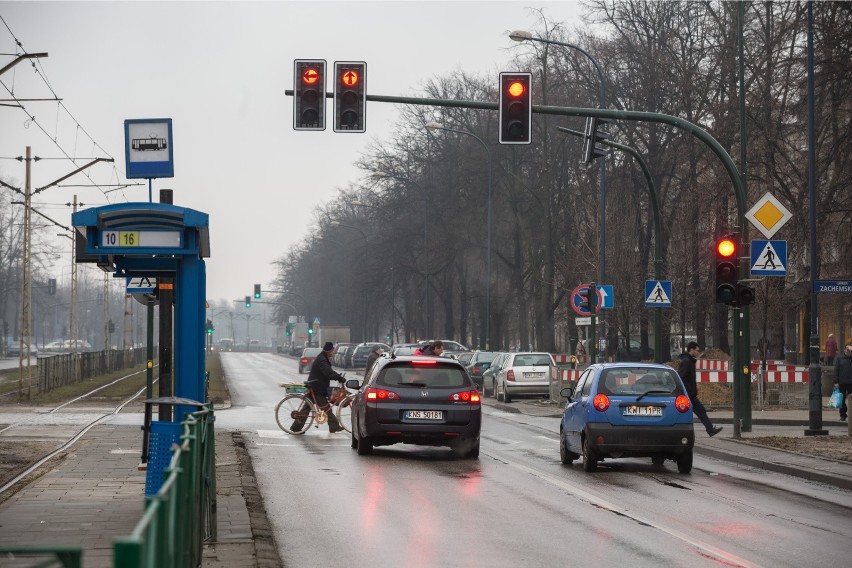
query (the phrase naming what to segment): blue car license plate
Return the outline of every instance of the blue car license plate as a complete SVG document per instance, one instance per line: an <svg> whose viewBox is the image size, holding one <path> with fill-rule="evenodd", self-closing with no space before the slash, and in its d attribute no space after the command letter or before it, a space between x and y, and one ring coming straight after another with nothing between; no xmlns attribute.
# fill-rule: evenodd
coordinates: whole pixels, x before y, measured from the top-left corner
<svg viewBox="0 0 852 568"><path fill-rule="evenodd" d="M623 416L640 416L660 417L663 415L663 411L662 407L654 406L628 406L623 408Z"/></svg>

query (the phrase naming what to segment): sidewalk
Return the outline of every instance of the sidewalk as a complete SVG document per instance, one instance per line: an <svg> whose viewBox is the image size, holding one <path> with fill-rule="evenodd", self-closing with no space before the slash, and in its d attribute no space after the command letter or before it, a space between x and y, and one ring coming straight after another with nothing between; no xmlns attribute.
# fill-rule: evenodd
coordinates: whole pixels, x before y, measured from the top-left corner
<svg viewBox="0 0 852 568"><path fill-rule="evenodd" d="M46 473L30 482L0 505L0 545L80 545L84 548L83 563L84 568L112 568L113 542L116 537L130 534L143 513L145 472L136 470L142 445L138 425L101 425L93 428L70 449L65 459L45 464ZM216 430L217 510L218 542L205 546L202 565L208 568L281 567L274 539L256 483L250 459L240 431ZM775 435L803 437L808 423L808 411L774 411L770 413L754 412L752 433L744 433L741 440L733 440L732 411L716 410L710 414L714 422L726 425L725 430L714 438L707 438L702 432L697 436L696 453L852 490L852 463L818 458L748 443L748 437ZM484 404L506 411L554 418L554 428L562 412L555 405L527 399L505 404L487 398ZM824 413L824 427L834 436L847 435L847 423L827 419L828 411ZM21 565L6 558L0 558L0 567Z"/></svg>
<svg viewBox="0 0 852 568"><path fill-rule="evenodd" d="M714 458L786 474L792 476L819 482L852 491L852 462L821 458L785 450L763 446L750 442L750 438L766 436L786 436L804 438L804 431L809 427L809 414L807 410L754 411L752 415L752 432L742 432L739 440L733 438L733 411L717 409L709 412L712 423L724 426L724 430L714 438L706 437L699 421L696 430L695 453ZM521 399L508 404L497 402L492 398L485 398L484 403L504 411L560 419L563 413L554 402L529 399ZM827 416L835 416L837 411L823 409L823 429L833 436L847 436L849 432L847 423Z"/></svg>

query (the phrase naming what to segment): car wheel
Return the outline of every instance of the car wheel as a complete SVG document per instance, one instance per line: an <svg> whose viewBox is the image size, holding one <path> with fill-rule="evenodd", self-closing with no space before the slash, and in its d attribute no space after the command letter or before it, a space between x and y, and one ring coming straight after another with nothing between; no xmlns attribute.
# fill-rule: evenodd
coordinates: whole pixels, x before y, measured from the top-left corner
<svg viewBox="0 0 852 568"><path fill-rule="evenodd" d="M357 440L357 451L358 455L371 455L373 452L373 445L371 440L367 437L359 437Z"/></svg>
<svg viewBox="0 0 852 568"><path fill-rule="evenodd" d="M507 386L504 382L503 387L503 402L506 403L511 403L513 398L509 395Z"/></svg>
<svg viewBox="0 0 852 568"><path fill-rule="evenodd" d="M352 432L351 435L351 448L354 449L358 449L359 445L358 439L355 436L354 432Z"/></svg>
<svg viewBox="0 0 852 568"><path fill-rule="evenodd" d="M594 472L597 468L598 458L591 446L587 438L584 437L582 442L583 454L583 461L584 471L589 472Z"/></svg>
<svg viewBox="0 0 852 568"><path fill-rule="evenodd" d="M659 455L654 455L656 456L652 456L652 461L653 465L658 466L658 467L663 465L666 459L665 456Z"/></svg>
<svg viewBox="0 0 852 568"><path fill-rule="evenodd" d="M692 449L686 451L677 458L677 463L678 471L683 474L687 474L691 472L692 467L693 463L693 453Z"/></svg>
<svg viewBox="0 0 852 568"><path fill-rule="evenodd" d="M561 432L560 437L560 455L561 463L567 465L572 465L575 458L573 454L568 452L566 448L564 436Z"/></svg>
<svg viewBox="0 0 852 568"><path fill-rule="evenodd" d="M480 441L481 440L477 439L474 445L467 451L466 457L472 459L478 459L480 451Z"/></svg>

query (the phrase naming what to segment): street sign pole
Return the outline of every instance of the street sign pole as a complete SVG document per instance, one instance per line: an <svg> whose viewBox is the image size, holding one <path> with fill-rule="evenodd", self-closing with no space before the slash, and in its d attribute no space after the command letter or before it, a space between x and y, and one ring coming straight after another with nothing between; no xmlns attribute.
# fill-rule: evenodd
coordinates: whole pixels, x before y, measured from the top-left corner
<svg viewBox="0 0 852 568"><path fill-rule="evenodd" d="M590 314L590 325L589 332L590 344L589 361L593 363L597 362L598 340L596 333L596 312L597 305L591 305L592 298L596 298L597 293L595 281L589 284L589 292L590 304L589 308Z"/></svg>

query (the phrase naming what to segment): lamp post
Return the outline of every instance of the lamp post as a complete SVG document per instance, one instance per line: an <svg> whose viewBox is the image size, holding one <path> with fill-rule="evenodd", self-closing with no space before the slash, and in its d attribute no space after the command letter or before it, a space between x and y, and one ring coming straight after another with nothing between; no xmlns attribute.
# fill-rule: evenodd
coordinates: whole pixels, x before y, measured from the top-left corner
<svg viewBox="0 0 852 568"><path fill-rule="evenodd" d="M471 132L447 127L435 122L430 122L424 125L428 129L443 130L470 136L478 141L486 151L488 158L488 180L487 203L487 215L486 264L487 268L486 277L486 323L484 349L489 352L491 348L490 338L491 268L491 245L492 223L492 181L493 163L491 150L481 138Z"/></svg>
<svg viewBox="0 0 852 568"><path fill-rule="evenodd" d="M606 105L606 85L604 75L598 63L585 49L573 44L540 38L532 35L529 31L519 30L510 33L509 38L519 42L528 41L556 45L576 50L588 58L595 68L599 77L600 86L599 95L599 108L604 109ZM600 196L599 200L600 214L599 261L598 284L605 284L605 247L606 221L605 210L606 190L605 161L601 158L599 176Z"/></svg>

